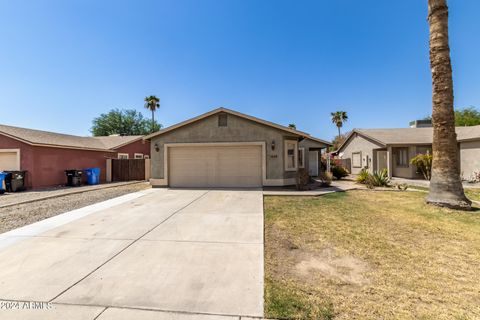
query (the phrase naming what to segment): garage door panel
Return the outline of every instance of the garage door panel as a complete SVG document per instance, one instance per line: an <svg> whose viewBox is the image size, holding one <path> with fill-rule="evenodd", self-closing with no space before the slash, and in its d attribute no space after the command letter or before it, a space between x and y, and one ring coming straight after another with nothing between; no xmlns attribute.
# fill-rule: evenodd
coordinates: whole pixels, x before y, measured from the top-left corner
<svg viewBox="0 0 480 320"><path fill-rule="evenodd" d="M2 152L0 149L0 171L9 170L21 170L18 166L18 153L14 151L12 152Z"/></svg>
<svg viewBox="0 0 480 320"><path fill-rule="evenodd" d="M205 147L193 147L169 147L169 184L173 187L260 187L262 184L261 146Z"/></svg>

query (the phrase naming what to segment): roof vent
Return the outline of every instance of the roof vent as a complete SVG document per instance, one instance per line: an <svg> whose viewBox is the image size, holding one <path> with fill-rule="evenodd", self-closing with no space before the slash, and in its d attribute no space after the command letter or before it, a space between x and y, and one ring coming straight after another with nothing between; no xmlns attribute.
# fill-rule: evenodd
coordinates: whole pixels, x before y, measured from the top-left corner
<svg viewBox="0 0 480 320"><path fill-rule="evenodd" d="M225 113L220 113L218 116L218 126L221 127L227 127L227 114Z"/></svg>

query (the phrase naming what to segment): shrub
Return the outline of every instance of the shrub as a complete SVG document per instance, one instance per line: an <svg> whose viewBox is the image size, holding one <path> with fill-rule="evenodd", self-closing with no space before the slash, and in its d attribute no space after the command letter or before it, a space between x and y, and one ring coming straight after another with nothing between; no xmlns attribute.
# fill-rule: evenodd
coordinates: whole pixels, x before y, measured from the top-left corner
<svg viewBox="0 0 480 320"><path fill-rule="evenodd" d="M322 171L319 174L318 179L320 180L322 188L323 187L327 187L331 185L332 179L333 177L331 173L330 172Z"/></svg>
<svg viewBox="0 0 480 320"><path fill-rule="evenodd" d="M358 174L356 178L356 182L363 184L365 184L370 175L368 171L364 169L362 169L359 174Z"/></svg>
<svg viewBox="0 0 480 320"><path fill-rule="evenodd" d="M428 154L419 154L412 158L409 162L417 167L417 172L422 174L426 180L430 180L431 178L432 159L432 155Z"/></svg>
<svg viewBox="0 0 480 320"><path fill-rule="evenodd" d="M386 169L384 169L379 172L375 171L373 174L369 174L369 175L366 182L367 186L372 187L385 187L389 186L390 180L389 176L388 178L388 173Z"/></svg>
<svg viewBox="0 0 480 320"><path fill-rule="evenodd" d="M301 168L297 171L296 180L296 186L297 190L308 190L308 185L310 181L310 177L307 170L305 168Z"/></svg>
<svg viewBox="0 0 480 320"><path fill-rule="evenodd" d="M332 171L332 175L338 180L343 179L341 178L345 177L349 175L349 173L344 167L340 166L333 166L331 170Z"/></svg>

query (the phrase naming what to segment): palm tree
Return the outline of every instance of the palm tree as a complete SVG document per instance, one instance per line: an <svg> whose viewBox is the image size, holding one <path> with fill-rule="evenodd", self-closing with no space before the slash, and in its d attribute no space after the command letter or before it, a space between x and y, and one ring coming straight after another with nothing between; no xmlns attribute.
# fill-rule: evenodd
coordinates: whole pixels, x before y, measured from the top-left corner
<svg viewBox="0 0 480 320"><path fill-rule="evenodd" d="M144 100L145 102L144 106L152 112L152 133L155 129L155 122L154 113L159 107L160 109L160 99L157 97L153 95L147 97L146 96Z"/></svg>
<svg viewBox="0 0 480 320"><path fill-rule="evenodd" d="M343 111L337 111L331 113L331 117L332 123L333 123L337 126L338 130L338 137L342 136L340 130L344 123L345 122L349 119L348 118L347 112Z"/></svg>
<svg viewBox="0 0 480 320"><path fill-rule="evenodd" d="M453 84L448 33L448 8L446 0L428 0L428 18L430 33L430 63L432 74L433 93L432 98L433 149L432 175L430 185L430 191L426 199L427 203L450 208L467 210L471 210L471 203L465 196L460 175L459 154L455 130Z"/></svg>

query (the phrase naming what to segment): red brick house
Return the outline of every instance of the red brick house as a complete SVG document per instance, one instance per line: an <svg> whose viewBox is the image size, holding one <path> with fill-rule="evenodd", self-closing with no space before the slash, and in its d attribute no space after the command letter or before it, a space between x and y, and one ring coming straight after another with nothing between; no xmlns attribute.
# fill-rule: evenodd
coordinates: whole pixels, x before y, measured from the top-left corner
<svg viewBox="0 0 480 320"><path fill-rule="evenodd" d="M28 188L41 188L61 185L65 184L66 180L64 171L68 169L82 169L96 167L101 169L101 182L105 182L106 176L106 160L110 158L148 158L150 154L149 141L144 141L142 136L118 136L96 137L84 137L48 132L36 130L0 125L0 171L7 170L28 170L26 183Z"/></svg>

